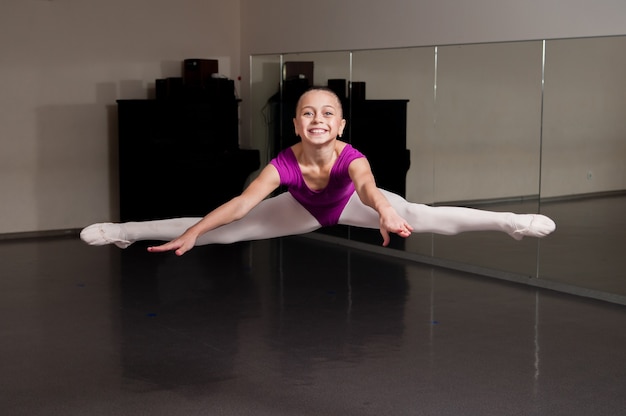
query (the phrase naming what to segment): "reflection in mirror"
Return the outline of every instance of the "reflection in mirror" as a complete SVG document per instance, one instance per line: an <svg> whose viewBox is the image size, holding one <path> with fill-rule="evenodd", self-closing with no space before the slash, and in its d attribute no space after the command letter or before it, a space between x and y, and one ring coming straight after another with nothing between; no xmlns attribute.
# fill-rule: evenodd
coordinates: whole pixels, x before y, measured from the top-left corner
<svg viewBox="0 0 626 416"><path fill-rule="evenodd" d="M436 123L434 135L434 198L437 205L457 205L497 211L538 212L541 136L542 67L542 41L529 42L470 45L439 47L437 52ZM469 233L456 236L434 236L434 255L441 258L529 276L536 276L537 239L528 239L518 242L501 233Z"/></svg>
<svg viewBox="0 0 626 416"><path fill-rule="evenodd" d="M352 99L347 102L348 140L367 155L380 186L402 195L411 201L430 204L445 202L488 209L536 212L539 177L542 42L442 47L438 64L434 47L360 51L351 54L342 52L289 54L281 56L282 90L270 97L269 120L280 120L280 126L270 130L270 155L294 142L292 120L296 94L289 94L291 80L285 63L312 63L313 79L308 84L323 85L334 79L347 79ZM406 241L398 237L394 246L410 252L529 275L536 271L536 245L531 241L515 242L507 236L490 233L474 233L451 237L437 237L438 244L433 249L433 235L416 234ZM349 238L378 245L382 242L377 230L351 229ZM351 94L351 81L362 85L361 95ZM381 154L383 148L392 148L393 155ZM294 80L300 84L308 72ZM401 162L405 156L411 156L404 167ZM396 174L389 175L391 170L401 170Z"/></svg>
<svg viewBox="0 0 626 416"><path fill-rule="evenodd" d="M408 252L549 280L596 293L606 300L613 294L626 303L626 281L618 275L626 268L626 216L626 124L623 119L626 106L626 37L612 37L436 47L258 56L252 57L251 120L254 147L267 149L265 163L273 153L275 124L285 122L291 132L291 114L281 119L270 108L271 99L284 88L283 63L287 61L310 61L314 63L314 84L322 85L335 78L364 83L364 98L368 100L404 100L406 104L406 149L410 154L410 165L406 174L405 195L411 201L439 205L461 205L498 211L541 212L556 219L557 232L543 240L528 239L518 242L498 233L469 233L451 237L424 235L411 238L400 248ZM376 127L389 125L386 117L372 117L369 124ZM356 129L346 140L359 140ZM389 135L378 135L375 140L387 141ZM370 242L377 245L381 242L376 235ZM351 231L351 237L359 240L361 236Z"/></svg>
<svg viewBox="0 0 626 416"><path fill-rule="evenodd" d="M545 73L543 149L541 199L542 211L554 217L558 225L558 232L552 237L541 242L539 271L542 278L588 289L626 296L626 281L623 277L626 261L624 250L626 244L626 77L626 37L554 40L546 41L546 68Z"/></svg>
<svg viewBox="0 0 626 416"><path fill-rule="evenodd" d="M433 183L432 179L433 157L432 136L434 116L434 47L359 51L353 53L352 64L353 81L365 84L364 100L377 111L365 123L365 128L355 127L355 122L351 122L351 139L355 147L364 152L369 159L379 187L398 193L411 202L433 203ZM415 234L405 241L395 236L392 247L430 256L432 252L432 236L428 234ZM364 230L352 229L350 235L354 239L380 245L381 239L377 230ZM375 159L379 154L386 162L377 164ZM380 149L389 148L390 154L380 154ZM360 109L352 99L355 111ZM410 158L403 164L405 153Z"/></svg>

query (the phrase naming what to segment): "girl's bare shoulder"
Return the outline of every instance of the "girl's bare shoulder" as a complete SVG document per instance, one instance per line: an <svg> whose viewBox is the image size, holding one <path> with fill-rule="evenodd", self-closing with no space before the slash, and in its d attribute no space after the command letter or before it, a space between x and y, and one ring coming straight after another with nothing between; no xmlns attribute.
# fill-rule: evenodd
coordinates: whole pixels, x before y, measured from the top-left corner
<svg viewBox="0 0 626 416"><path fill-rule="evenodd" d="M340 154L348 144L349 143L344 142L340 140L337 140L335 145L335 149L337 154Z"/></svg>

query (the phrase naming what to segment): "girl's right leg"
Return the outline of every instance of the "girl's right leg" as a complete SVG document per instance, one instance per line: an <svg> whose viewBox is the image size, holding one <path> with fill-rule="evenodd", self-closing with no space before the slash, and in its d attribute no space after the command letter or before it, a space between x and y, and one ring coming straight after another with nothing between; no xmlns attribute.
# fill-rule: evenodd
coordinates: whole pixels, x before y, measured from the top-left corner
<svg viewBox="0 0 626 416"><path fill-rule="evenodd" d="M271 238L306 233L320 228L319 222L287 192L274 197L264 200L247 214L244 218L217 228L206 233L197 240L196 245L219 244L227 244L236 242ZM118 224L106 223L94 224L84 229L81 233L81 239L91 245L114 244L121 248L125 248L134 242L144 240L170 241L176 238L202 218L174 218L170 219L138 222L130 222Z"/></svg>
<svg viewBox="0 0 626 416"><path fill-rule="evenodd" d="M461 207L445 206L431 206L409 202L400 196L381 189L382 192L400 216L406 219L413 228L415 233L432 233L446 235L453 235L470 231L498 231L505 232L515 239L520 240L525 236L542 237L551 233L555 228L554 222L549 218L539 214L517 214L509 212L498 212ZM341 224L373 228L379 228L379 217L376 211L362 203L355 192L341 214L340 220Z"/></svg>

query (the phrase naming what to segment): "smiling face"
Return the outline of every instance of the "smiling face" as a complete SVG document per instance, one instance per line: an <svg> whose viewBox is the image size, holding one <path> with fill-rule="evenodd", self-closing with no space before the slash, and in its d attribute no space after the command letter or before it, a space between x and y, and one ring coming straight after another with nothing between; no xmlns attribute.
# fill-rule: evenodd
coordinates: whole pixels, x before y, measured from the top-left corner
<svg viewBox="0 0 626 416"><path fill-rule="evenodd" d="M294 120L295 133L304 141L314 144L324 144L335 139L343 133L346 122L343 118L341 103L336 95L331 91L320 89L313 89L303 94L299 99Z"/></svg>

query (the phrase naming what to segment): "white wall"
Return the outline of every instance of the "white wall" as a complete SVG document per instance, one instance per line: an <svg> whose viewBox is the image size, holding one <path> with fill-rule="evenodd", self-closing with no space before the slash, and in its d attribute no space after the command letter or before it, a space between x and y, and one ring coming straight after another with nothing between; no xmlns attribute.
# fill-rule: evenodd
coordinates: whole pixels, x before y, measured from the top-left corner
<svg viewBox="0 0 626 416"><path fill-rule="evenodd" d="M240 59L239 0L2 0L0 7L0 233L79 228L91 222L116 219L117 211L116 99L147 98L156 78L181 75L181 61L188 58L216 58L220 60L220 71L232 77L239 75ZM154 172L154 180L168 171Z"/></svg>
<svg viewBox="0 0 626 416"><path fill-rule="evenodd" d="M619 0L528 0L524 1L506 0L422 0L350 1L318 0L313 3L300 0L242 0L242 37L244 54L364 49L502 41L626 34L626 2Z"/></svg>

